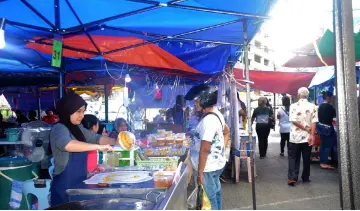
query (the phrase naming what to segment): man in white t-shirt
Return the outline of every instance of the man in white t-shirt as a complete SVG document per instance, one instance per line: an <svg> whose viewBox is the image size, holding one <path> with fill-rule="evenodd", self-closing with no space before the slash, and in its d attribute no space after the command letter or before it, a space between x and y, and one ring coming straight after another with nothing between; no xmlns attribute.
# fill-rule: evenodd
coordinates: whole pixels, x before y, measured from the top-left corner
<svg viewBox="0 0 360 211"><path fill-rule="evenodd" d="M195 130L192 130L191 135L191 140L190 157L194 172L194 176L196 176L195 182L198 184L202 184L211 204L213 210L220 210L222 206L221 197L221 188L220 177L226 164L224 135L225 123L223 115L220 112L215 106L217 102L217 89L206 85L200 85L191 90L195 92L188 98L195 100L195 106L197 110L203 113L203 116Z"/></svg>

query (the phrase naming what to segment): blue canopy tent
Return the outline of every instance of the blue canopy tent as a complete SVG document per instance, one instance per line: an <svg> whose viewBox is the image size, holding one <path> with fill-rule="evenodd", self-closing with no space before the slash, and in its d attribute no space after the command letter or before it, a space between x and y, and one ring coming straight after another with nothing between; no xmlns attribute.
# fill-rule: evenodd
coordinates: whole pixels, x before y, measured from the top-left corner
<svg viewBox="0 0 360 211"><path fill-rule="evenodd" d="M212 74L221 72L227 62L235 63L240 55L241 46L244 42L243 31L243 21L247 22L247 31L249 40L253 37L261 24L259 20L263 20L275 1L261 0L252 1L244 0L233 1L199 0L190 1L178 0L171 1L167 0L156 1L140 0L117 1L113 0L105 1L96 0L88 1L85 5L82 1L70 0L53 0L45 1L25 0L19 1L9 0L0 2L0 17L5 19L6 48L0 51L0 58L12 59L21 62L22 66L17 67L17 71L25 71L30 68L36 71L47 71L40 68L47 68L57 70L50 65L51 56L23 47L29 42L43 43L47 38L52 39L59 36L65 37L79 35L86 35L95 46L99 45L93 42L92 35L130 36L141 38L147 42L106 52L91 52L98 57L90 59L63 58L63 65L61 69L66 72L90 70L103 70L100 60L104 63L102 56L111 53L137 47L151 43L155 43L160 47L174 55L190 66L206 74ZM70 49L82 52L89 52L85 49L75 49L69 46L63 46L63 49ZM35 35L45 37L43 40L34 40ZM14 53L14 49L22 52L19 57L18 52ZM16 13L9 9L16 8ZM3 64L0 60L0 70Z"/></svg>

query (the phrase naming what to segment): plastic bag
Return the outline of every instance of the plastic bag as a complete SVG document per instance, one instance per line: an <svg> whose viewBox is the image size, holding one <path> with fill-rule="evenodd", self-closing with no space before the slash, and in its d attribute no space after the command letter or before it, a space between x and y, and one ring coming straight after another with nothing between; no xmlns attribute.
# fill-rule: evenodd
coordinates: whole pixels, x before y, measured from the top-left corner
<svg viewBox="0 0 360 211"><path fill-rule="evenodd" d="M199 185L197 189L197 198L196 209L199 210L211 210L211 204L209 199L204 189L203 185Z"/></svg>
<svg viewBox="0 0 360 211"><path fill-rule="evenodd" d="M228 163L230 159L231 146L230 148L230 146L226 146L228 147L225 147L225 156Z"/></svg>

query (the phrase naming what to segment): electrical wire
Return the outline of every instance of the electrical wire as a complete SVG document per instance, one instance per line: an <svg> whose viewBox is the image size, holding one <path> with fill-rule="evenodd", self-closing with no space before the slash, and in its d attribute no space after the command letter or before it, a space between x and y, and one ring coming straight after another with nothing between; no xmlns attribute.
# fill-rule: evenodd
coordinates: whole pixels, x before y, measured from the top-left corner
<svg viewBox="0 0 360 211"><path fill-rule="evenodd" d="M119 78L116 78L111 75L108 69L106 61L104 64L106 71L110 77L116 81L120 80L122 77L122 72L124 71L121 71L121 76L120 74ZM125 64L124 62L122 69L123 69L123 68Z"/></svg>

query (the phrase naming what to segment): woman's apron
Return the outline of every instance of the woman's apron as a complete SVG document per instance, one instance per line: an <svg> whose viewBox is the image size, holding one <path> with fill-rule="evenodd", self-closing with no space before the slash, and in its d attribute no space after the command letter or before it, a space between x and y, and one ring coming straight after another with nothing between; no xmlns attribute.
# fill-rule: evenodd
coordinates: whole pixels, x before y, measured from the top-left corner
<svg viewBox="0 0 360 211"><path fill-rule="evenodd" d="M66 193L66 190L73 188L77 185L82 183L87 177L87 152L69 152L69 159L67 164L63 172L58 175L56 175L53 179L51 187L51 206L55 206L69 202L69 198Z"/></svg>

